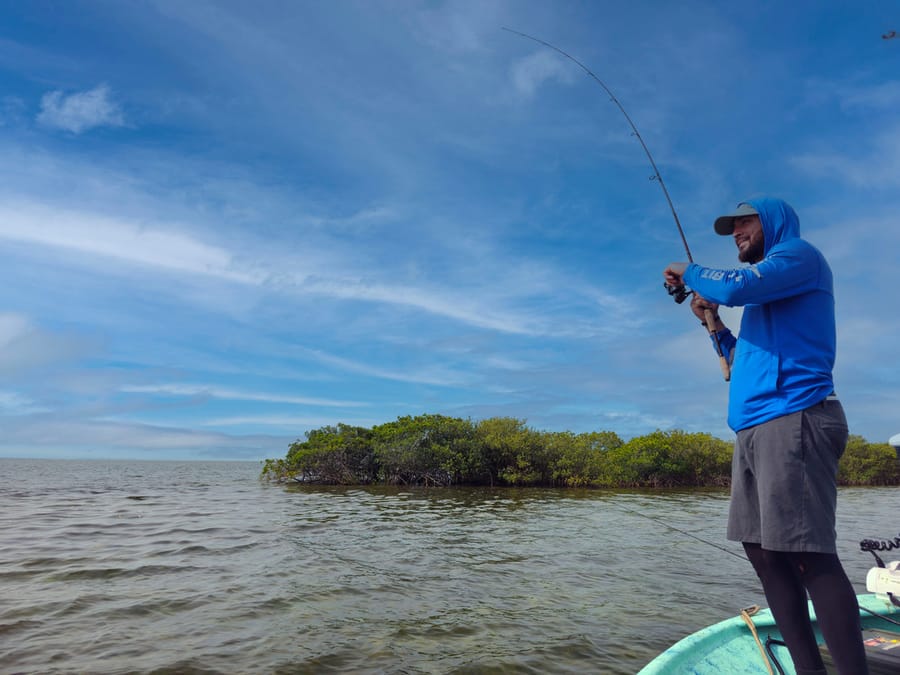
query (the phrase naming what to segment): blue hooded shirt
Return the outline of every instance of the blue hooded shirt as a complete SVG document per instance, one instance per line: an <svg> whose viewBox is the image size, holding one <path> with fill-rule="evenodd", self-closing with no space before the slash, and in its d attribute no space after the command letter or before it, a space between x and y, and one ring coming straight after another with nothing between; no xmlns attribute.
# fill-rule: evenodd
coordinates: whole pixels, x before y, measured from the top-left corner
<svg viewBox="0 0 900 675"><path fill-rule="evenodd" d="M804 409L821 401L834 390L832 371L835 359L836 339L832 272L823 255L812 245L800 238L799 220L793 208L781 199L764 198L745 201L759 213L764 236L764 258L746 268L721 270L689 264L684 275L684 283L709 301L728 306L744 306L738 340L727 333L720 338L726 354L734 348L728 410L728 426L737 431Z"/></svg>

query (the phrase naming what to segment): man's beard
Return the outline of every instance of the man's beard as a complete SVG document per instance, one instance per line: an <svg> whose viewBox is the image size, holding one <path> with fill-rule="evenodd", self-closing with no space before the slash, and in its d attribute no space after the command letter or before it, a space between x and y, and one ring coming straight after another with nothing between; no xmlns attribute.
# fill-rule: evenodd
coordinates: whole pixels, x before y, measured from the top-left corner
<svg viewBox="0 0 900 675"><path fill-rule="evenodd" d="M739 261L752 264L756 263L762 260L764 256L764 239L756 242L752 242L747 248L739 251L738 257Z"/></svg>

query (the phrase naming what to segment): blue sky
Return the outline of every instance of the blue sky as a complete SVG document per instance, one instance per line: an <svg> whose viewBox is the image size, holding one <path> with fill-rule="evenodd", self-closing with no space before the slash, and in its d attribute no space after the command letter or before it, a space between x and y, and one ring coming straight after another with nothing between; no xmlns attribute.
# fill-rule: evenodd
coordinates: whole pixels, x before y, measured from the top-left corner
<svg viewBox="0 0 900 675"><path fill-rule="evenodd" d="M541 430L612 430L627 438L661 429L701 430L732 439L724 420L727 390L707 338L686 305L676 306L662 290L662 268L686 257L665 199L627 122L598 85L554 51L501 30L505 25L551 42L585 63L612 89L640 130L663 175L698 263L736 267L734 243L711 232L714 218L750 195L781 195L797 209L803 234L827 255L835 272L839 340L836 382L853 433L881 443L900 429L897 262L900 249L900 39L882 38L900 27L900 9L892 2L546 2L520 0L432 2L41 2L0 1L0 456L34 457L252 459L283 456L288 444L309 429L339 422L369 426L424 412L473 418L511 415ZM727 324L737 327L740 310L722 309Z"/></svg>

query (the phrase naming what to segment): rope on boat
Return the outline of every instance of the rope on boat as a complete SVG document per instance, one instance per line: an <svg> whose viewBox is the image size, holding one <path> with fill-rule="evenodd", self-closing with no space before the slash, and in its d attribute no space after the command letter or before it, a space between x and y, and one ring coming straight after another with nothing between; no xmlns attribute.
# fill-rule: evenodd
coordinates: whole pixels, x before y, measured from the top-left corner
<svg viewBox="0 0 900 675"><path fill-rule="evenodd" d="M751 605L751 606L741 609L740 616L748 626L759 649L763 660L767 668L769 675L774 675L774 673L764 647L758 635L752 616L757 613L761 608L757 605Z"/></svg>

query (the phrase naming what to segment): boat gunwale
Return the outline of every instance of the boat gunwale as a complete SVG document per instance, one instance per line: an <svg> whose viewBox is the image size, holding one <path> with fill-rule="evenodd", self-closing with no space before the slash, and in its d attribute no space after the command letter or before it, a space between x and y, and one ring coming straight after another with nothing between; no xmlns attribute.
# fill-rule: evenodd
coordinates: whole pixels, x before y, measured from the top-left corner
<svg viewBox="0 0 900 675"><path fill-rule="evenodd" d="M657 656L640 670L637 675L660 675L697 674L723 672L720 665L706 660L718 652L724 654L733 642L738 641L743 645L749 641L757 655L756 664L747 663L746 673L767 673L757 646L754 642L749 628L741 616L737 614L685 636ZM873 594L861 594L857 596L860 606L860 614L864 628L882 627L878 617L868 613L873 611L879 616L890 616L900 614L900 609L884 599ZM751 617L762 640L765 630L777 629L770 610L762 609ZM809 608L811 621L816 624L815 612L811 602ZM887 630L900 633L900 625Z"/></svg>

